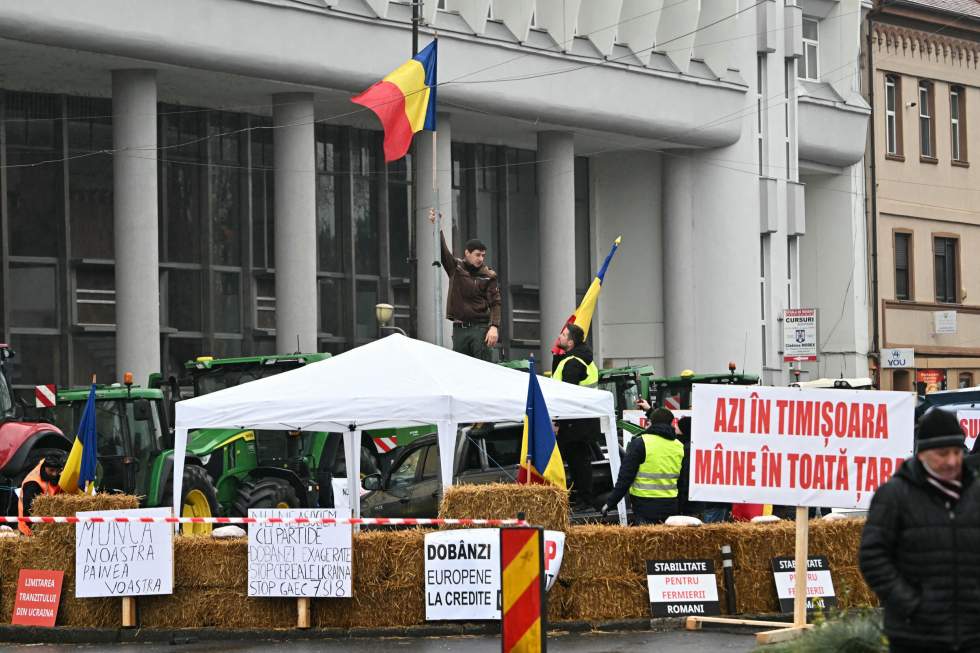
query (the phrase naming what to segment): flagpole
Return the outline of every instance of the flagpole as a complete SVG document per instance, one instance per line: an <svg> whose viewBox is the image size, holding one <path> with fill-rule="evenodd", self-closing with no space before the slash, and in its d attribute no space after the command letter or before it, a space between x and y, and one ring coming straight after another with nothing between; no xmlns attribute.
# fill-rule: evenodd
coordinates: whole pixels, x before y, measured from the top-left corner
<svg viewBox="0 0 980 653"><path fill-rule="evenodd" d="M441 229L438 174L438 155L437 128L432 133L432 186L433 208L436 218L433 222L434 256L433 266L435 270L434 296L433 311L434 309L435 344L443 347L443 327L441 319L442 291L441 257ZM437 32L433 32L433 41L437 43L438 37ZM452 237L452 227L450 227L450 237ZM452 224L452 218L450 214L450 225ZM438 67L438 58L435 63Z"/></svg>

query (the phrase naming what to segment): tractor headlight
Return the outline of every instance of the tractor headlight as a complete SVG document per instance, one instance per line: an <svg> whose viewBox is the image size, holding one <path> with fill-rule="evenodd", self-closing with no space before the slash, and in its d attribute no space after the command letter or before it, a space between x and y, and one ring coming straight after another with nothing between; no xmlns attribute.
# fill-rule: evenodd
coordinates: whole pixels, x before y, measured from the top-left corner
<svg viewBox="0 0 980 653"><path fill-rule="evenodd" d="M202 466L206 466L209 462L211 457L211 453L200 458Z"/></svg>

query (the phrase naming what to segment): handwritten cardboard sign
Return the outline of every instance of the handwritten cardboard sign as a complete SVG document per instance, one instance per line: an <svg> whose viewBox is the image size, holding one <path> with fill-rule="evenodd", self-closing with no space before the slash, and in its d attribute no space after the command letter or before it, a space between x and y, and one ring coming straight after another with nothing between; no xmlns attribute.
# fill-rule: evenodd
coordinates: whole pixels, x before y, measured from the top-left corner
<svg viewBox="0 0 980 653"><path fill-rule="evenodd" d="M85 522L76 524L76 598L85 598L118 596L123 597L169 594L173 593L173 526L166 523L100 523ZM76 513L80 517L101 517L110 518L124 516L133 519L144 517L170 517L170 507L129 510L85 512Z"/></svg>
<svg viewBox="0 0 980 653"><path fill-rule="evenodd" d="M690 478L690 498L696 500L867 509L873 494L912 453L915 397L912 393L851 390L832 390L700 384L694 386Z"/></svg>
<svg viewBox="0 0 980 653"><path fill-rule="evenodd" d="M54 627L59 607L64 573L60 570L46 570L20 569L17 589L11 623L15 625Z"/></svg>
<svg viewBox="0 0 980 653"><path fill-rule="evenodd" d="M295 524L249 524L248 545L248 597L352 597L352 529L351 525ZM249 517L312 518L350 518L350 511L342 512L332 509L249 509Z"/></svg>

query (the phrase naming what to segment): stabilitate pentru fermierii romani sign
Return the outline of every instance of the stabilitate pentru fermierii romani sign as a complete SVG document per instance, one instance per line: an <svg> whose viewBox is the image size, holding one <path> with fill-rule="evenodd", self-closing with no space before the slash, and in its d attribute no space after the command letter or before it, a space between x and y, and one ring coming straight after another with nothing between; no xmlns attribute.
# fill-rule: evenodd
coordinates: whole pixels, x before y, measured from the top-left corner
<svg viewBox="0 0 980 653"><path fill-rule="evenodd" d="M913 453L914 397L913 393L851 390L816 390L812 389L695 384L692 399L692 435L690 465L690 499L695 500L866 509L875 490Z"/></svg>

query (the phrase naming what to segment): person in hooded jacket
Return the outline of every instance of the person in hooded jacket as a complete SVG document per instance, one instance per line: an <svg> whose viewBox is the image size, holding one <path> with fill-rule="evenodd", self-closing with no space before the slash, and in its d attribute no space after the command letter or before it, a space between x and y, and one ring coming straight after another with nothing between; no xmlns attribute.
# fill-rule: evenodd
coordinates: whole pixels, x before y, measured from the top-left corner
<svg viewBox="0 0 980 653"><path fill-rule="evenodd" d="M579 419L575 420L562 420L557 422L556 438L563 461L567 463L571 482L572 500L590 509L598 509L593 490L592 449L591 444L601 431L600 419ZM568 324L562 330L556 345L564 352L553 357L552 378L563 382L590 387L598 383L598 369L594 362L592 350L585 341L584 331L576 324Z"/></svg>
<svg viewBox="0 0 980 653"><path fill-rule="evenodd" d="M916 427L916 453L902 464L893 476L877 490L872 500L860 547L859 562L863 576L884 607L884 630L889 639L891 651L980 651L980 486L976 470L964 464L965 436L954 414L933 407L921 416Z"/></svg>
<svg viewBox="0 0 980 653"><path fill-rule="evenodd" d="M604 516L617 505L624 496L629 493L635 520L639 525L662 523L670 516L679 514L679 496L681 489L686 497L687 487L682 488L682 466L685 455L685 446L677 437L673 424L674 416L667 408L657 408L649 414L650 425L641 435L633 437L626 450L615 486L601 511Z"/></svg>

